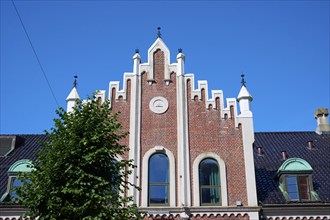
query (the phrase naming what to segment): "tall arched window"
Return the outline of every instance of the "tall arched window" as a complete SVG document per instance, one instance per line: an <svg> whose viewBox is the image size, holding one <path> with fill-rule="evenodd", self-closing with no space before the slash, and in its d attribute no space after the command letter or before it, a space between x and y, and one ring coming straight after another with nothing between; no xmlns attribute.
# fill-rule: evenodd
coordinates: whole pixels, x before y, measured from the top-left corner
<svg viewBox="0 0 330 220"><path fill-rule="evenodd" d="M149 182L149 193L148 191L149 197L149 205L168 205L169 203L169 161L167 156L163 154L159 153L155 153L157 154L152 155L149 160L149 179L148 184Z"/></svg>
<svg viewBox="0 0 330 220"><path fill-rule="evenodd" d="M202 160L199 165L199 175L200 197L200 204L205 206L210 205L220 205L221 203L220 179L219 166L216 160L208 158Z"/></svg>

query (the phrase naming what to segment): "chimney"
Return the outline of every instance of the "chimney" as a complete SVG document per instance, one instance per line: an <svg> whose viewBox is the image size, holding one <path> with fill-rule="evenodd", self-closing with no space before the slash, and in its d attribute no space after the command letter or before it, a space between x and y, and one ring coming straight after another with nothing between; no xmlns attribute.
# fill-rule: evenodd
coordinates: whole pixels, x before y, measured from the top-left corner
<svg viewBox="0 0 330 220"><path fill-rule="evenodd" d="M313 141L307 141L307 148L310 150L314 149L313 148Z"/></svg>
<svg viewBox="0 0 330 220"><path fill-rule="evenodd" d="M286 160L288 157L287 151L286 150L282 150L281 152L282 158L282 160Z"/></svg>
<svg viewBox="0 0 330 220"><path fill-rule="evenodd" d="M317 120L317 124L316 133L320 134L325 133L330 133L330 125L328 121L328 109L326 108L319 108L315 111L314 115L316 120Z"/></svg>
<svg viewBox="0 0 330 220"><path fill-rule="evenodd" d="M263 148L259 146L257 148L258 156L262 156L264 153Z"/></svg>

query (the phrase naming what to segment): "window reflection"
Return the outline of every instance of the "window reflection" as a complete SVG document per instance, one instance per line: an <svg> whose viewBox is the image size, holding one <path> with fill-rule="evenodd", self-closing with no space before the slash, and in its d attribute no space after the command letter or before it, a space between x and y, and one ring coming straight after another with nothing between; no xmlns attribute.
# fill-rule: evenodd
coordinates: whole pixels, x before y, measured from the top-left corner
<svg viewBox="0 0 330 220"><path fill-rule="evenodd" d="M153 154L149 160L149 205L168 205L169 203L169 169L169 163L168 158L166 155L162 154Z"/></svg>
<svg viewBox="0 0 330 220"><path fill-rule="evenodd" d="M221 196L220 191L220 180L219 167L217 162L213 159L207 158L209 159L205 159L200 163L199 168L199 177L200 191L201 205L220 205L220 200Z"/></svg>

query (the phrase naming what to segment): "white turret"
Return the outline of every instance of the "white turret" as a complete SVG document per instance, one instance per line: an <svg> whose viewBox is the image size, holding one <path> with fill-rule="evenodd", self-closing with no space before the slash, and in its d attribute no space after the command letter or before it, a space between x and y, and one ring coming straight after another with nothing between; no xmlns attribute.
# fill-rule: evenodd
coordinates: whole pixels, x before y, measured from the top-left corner
<svg viewBox="0 0 330 220"><path fill-rule="evenodd" d="M253 99L251 95L248 91L245 85L244 75L242 75L242 86L238 96L237 99L239 103L240 109L240 117L251 117L253 116L251 111L250 104L250 103Z"/></svg>
<svg viewBox="0 0 330 220"><path fill-rule="evenodd" d="M76 100L81 98L79 96L79 95L77 91L77 75L75 75L74 78L75 78L74 83L74 85L70 93L66 99L67 105L67 111L68 113L73 111L73 107L74 108L76 104Z"/></svg>
<svg viewBox="0 0 330 220"><path fill-rule="evenodd" d="M245 165L246 181L246 185L248 189L248 206L258 206L256 188L255 176L254 159L253 152L254 134L253 117L250 106L250 102L252 101L252 96L248 91L245 85L246 83L244 79L244 74L241 74L242 80L242 85L241 89L237 98L240 108L240 114L237 116L238 122L241 126L243 139L244 159Z"/></svg>

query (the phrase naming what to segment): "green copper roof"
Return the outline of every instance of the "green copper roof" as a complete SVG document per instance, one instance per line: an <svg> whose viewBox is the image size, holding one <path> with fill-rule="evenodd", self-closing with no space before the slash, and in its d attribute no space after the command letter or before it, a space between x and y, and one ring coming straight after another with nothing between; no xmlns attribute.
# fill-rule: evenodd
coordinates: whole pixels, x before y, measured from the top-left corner
<svg viewBox="0 0 330 220"><path fill-rule="evenodd" d="M9 172L31 172L32 170L32 168L30 167L32 164L30 160L23 159L23 160L16 161L15 163L11 165L8 171Z"/></svg>
<svg viewBox="0 0 330 220"><path fill-rule="evenodd" d="M278 173L282 172L286 172L291 171L291 172L296 171L305 171L309 172L314 170L313 169L310 164L306 161L300 158L289 158L282 164L278 170Z"/></svg>

